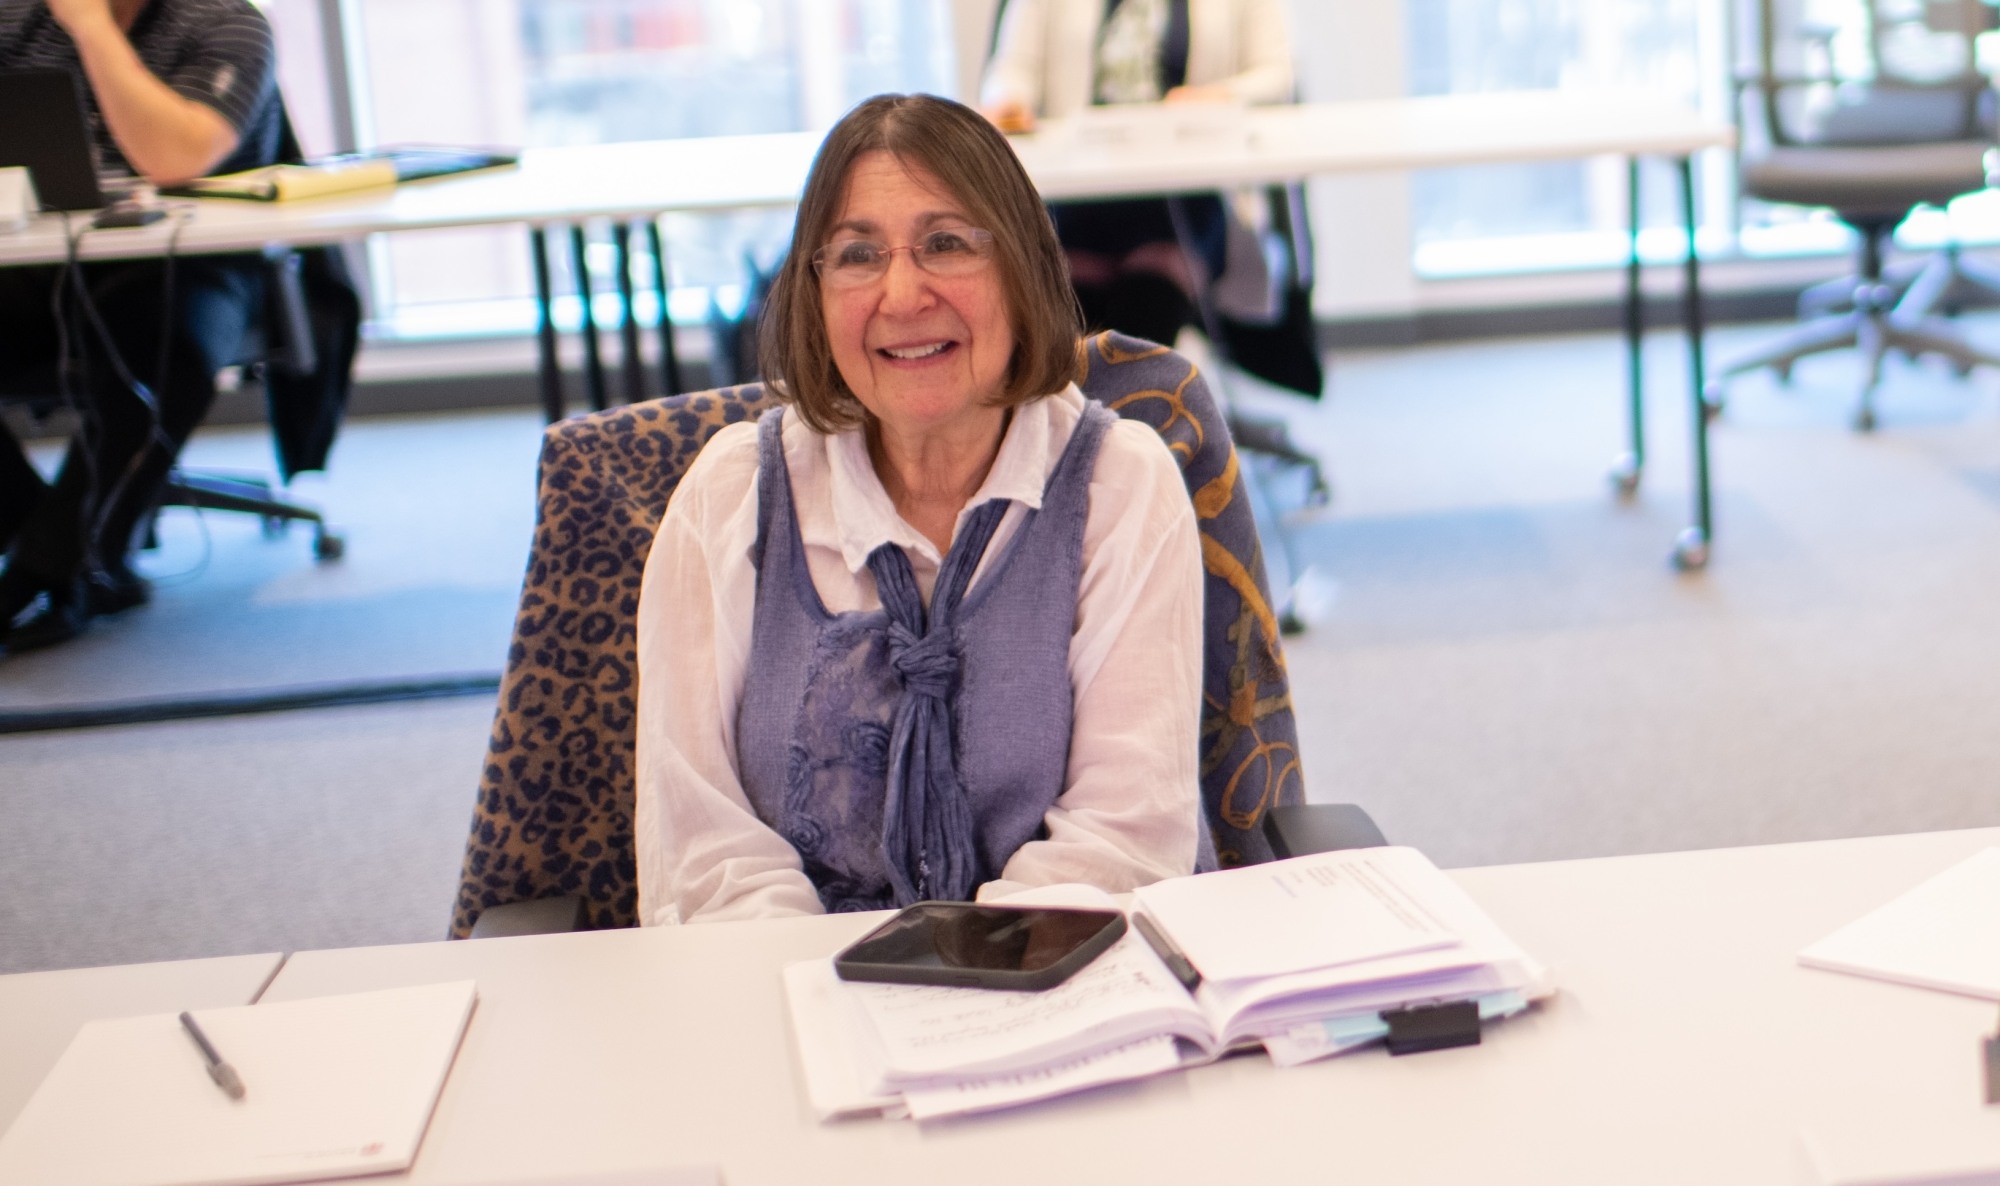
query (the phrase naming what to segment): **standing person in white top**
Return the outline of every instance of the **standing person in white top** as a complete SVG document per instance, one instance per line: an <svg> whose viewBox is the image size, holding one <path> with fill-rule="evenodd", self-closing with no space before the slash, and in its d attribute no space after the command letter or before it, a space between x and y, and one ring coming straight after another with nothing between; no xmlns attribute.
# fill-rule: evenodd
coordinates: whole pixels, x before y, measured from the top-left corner
<svg viewBox="0 0 2000 1186"><path fill-rule="evenodd" d="M830 132L805 187L790 253L768 301L761 358L787 406L712 438L671 500L647 562L640 603L637 834L641 919L645 924L887 907L924 897L984 898L1030 886L1079 880L1118 892L1213 863L1197 787L1203 575L1193 510L1174 459L1151 427L1112 416L1077 390L1079 326L1054 230L1006 140L972 109L929 96L877 96Z"/></svg>
<svg viewBox="0 0 2000 1186"><path fill-rule="evenodd" d="M1068 117L1092 105L1227 102L1262 104L1290 102L1295 91L1291 41L1283 0L1006 0L980 95L983 110L1005 132L1032 130L1038 120ZM1113 329L1170 345L1181 327L1194 321L1193 301L1224 271L1230 209L1219 194L1057 203L1050 207L1089 329Z"/></svg>

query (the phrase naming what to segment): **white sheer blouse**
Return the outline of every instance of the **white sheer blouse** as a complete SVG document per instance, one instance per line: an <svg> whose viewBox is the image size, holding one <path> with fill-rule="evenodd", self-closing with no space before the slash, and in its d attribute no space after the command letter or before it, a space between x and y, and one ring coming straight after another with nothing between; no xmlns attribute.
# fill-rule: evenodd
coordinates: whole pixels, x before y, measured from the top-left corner
<svg viewBox="0 0 2000 1186"><path fill-rule="evenodd" d="M1106 433L1090 488L1082 579L1068 659L1074 730L1064 791L1045 817L1047 836L1023 846L978 894L983 898L1041 884L1082 881L1116 892L1193 870L1199 829L1198 736L1201 698L1202 562L1192 506L1174 458L1152 428L1122 419ZM636 830L641 921L646 924L817 913L823 908L794 848L753 813L739 778L734 731L750 648L757 575L748 557L756 537L758 447L754 424L724 428L704 447L669 504L645 568L638 616L639 698ZM809 570L826 608L835 613L879 608L866 556L884 541L903 547L927 601L942 560L935 546L897 515L870 462L861 430L822 436L788 413L781 436ZM1040 494L1082 414L1085 397L1074 387L1016 408L986 481L967 508L996 497L1013 500L985 554L997 558Z"/></svg>

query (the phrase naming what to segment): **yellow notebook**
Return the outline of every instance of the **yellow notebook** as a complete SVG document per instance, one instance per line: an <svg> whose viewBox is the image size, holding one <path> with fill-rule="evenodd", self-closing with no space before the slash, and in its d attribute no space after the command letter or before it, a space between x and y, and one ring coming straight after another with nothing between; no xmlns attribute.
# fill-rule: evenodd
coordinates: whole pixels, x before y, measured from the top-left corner
<svg viewBox="0 0 2000 1186"><path fill-rule="evenodd" d="M303 165L274 165L236 173L199 178L173 188L173 192L197 197L222 197L264 201L291 201L396 185L399 176L394 161L378 158L339 160Z"/></svg>

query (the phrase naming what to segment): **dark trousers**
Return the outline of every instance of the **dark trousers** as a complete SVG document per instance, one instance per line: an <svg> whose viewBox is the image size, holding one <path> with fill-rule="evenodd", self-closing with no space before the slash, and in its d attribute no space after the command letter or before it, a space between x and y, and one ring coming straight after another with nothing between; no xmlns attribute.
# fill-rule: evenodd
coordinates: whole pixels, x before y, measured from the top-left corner
<svg viewBox="0 0 2000 1186"><path fill-rule="evenodd" d="M11 434L0 428L0 545L9 547L8 568L52 589L96 570L122 571L139 525L155 506L174 458L215 400L215 373L238 358L263 298L262 263L257 257L230 256L83 264L74 277L61 267L0 268L0 393L72 400L82 421L53 484L43 481Z"/></svg>
<svg viewBox="0 0 2000 1186"><path fill-rule="evenodd" d="M1145 246L1162 242L1195 253L1211 279L1221 273L1225 258L1227 227L1222 199L1211 193L1178 198L1179 229L1167 199L1123 199L1050 203L1049 212L1063 247L1119 258ZM1073 284L1089 330L1112 329L1170 346L1182 325L1198 321L1196 308L1176 283L1152 272L1126 271L1107 284Z"/></svg>

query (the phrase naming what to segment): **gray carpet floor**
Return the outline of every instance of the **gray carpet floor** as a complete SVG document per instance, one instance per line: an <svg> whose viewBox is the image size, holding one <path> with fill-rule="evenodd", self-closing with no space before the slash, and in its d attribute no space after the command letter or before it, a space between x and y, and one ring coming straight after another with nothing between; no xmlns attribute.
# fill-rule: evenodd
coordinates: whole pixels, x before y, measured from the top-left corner
<svg viewBox="0 0 2000 1186"><path fill-rule="evenodd" d="M140 554L139 568L153 581L154 599L141 609L99 622L71 645L0 661L0 711L453 672L497 671L504 661L533 515L540 419L531 411L356 419L345 427L327 472L302 475L291 493L324 513L346 542L347 555L335 562L314 563L310 530L300 525L273 538L253 516L172 508L159 516L159 549ZM190 471L270 477L275 469L268 432L242 428L199 432L182 456Z"/></svg>
<svg viewBox="0 0 2000 1186"><path fill-rule="evenodd" d="M1480 342L1336 355L1330 399L1316 405L1231 384L1249 408L1279 410L1326 460L1337 491L1331 508L1286 517L1294 563L1311 574L1313 628L1288 648L1311 797L1363 803L1392 837L1455 866L2000 823L2000 375L1959 382L1930 367L1891 366L1875 435L1849 431L1854 361L1838 355L1803 364L1788 391L1759 376L1739 381L1715 433L1717 542L1707 573L1675 574L1666 554L1687 517L1687 400L1678 338L1649 340L1651 467L1636 498L1615 499L1603 471L1623 440L1620 344L1606 335ZM0 738L0 971L262 950L428 940L444 931L491 705L467 699ZM308 489L349 532L346 559L315 566L303 535L274 539L220 516L169 515L152 571L160 597L61 651L0 662L0 709L186 692L498 668L532 514L533 414L489 413L353 423L327 476ZM199 436L189 463L267 469L268 443L258 431L215 431ZM1772 331L1755 327L1713 334L1711 356L1725 358ZM2000 322L1972 319L1975 336L2000 338Z"/></svg>

